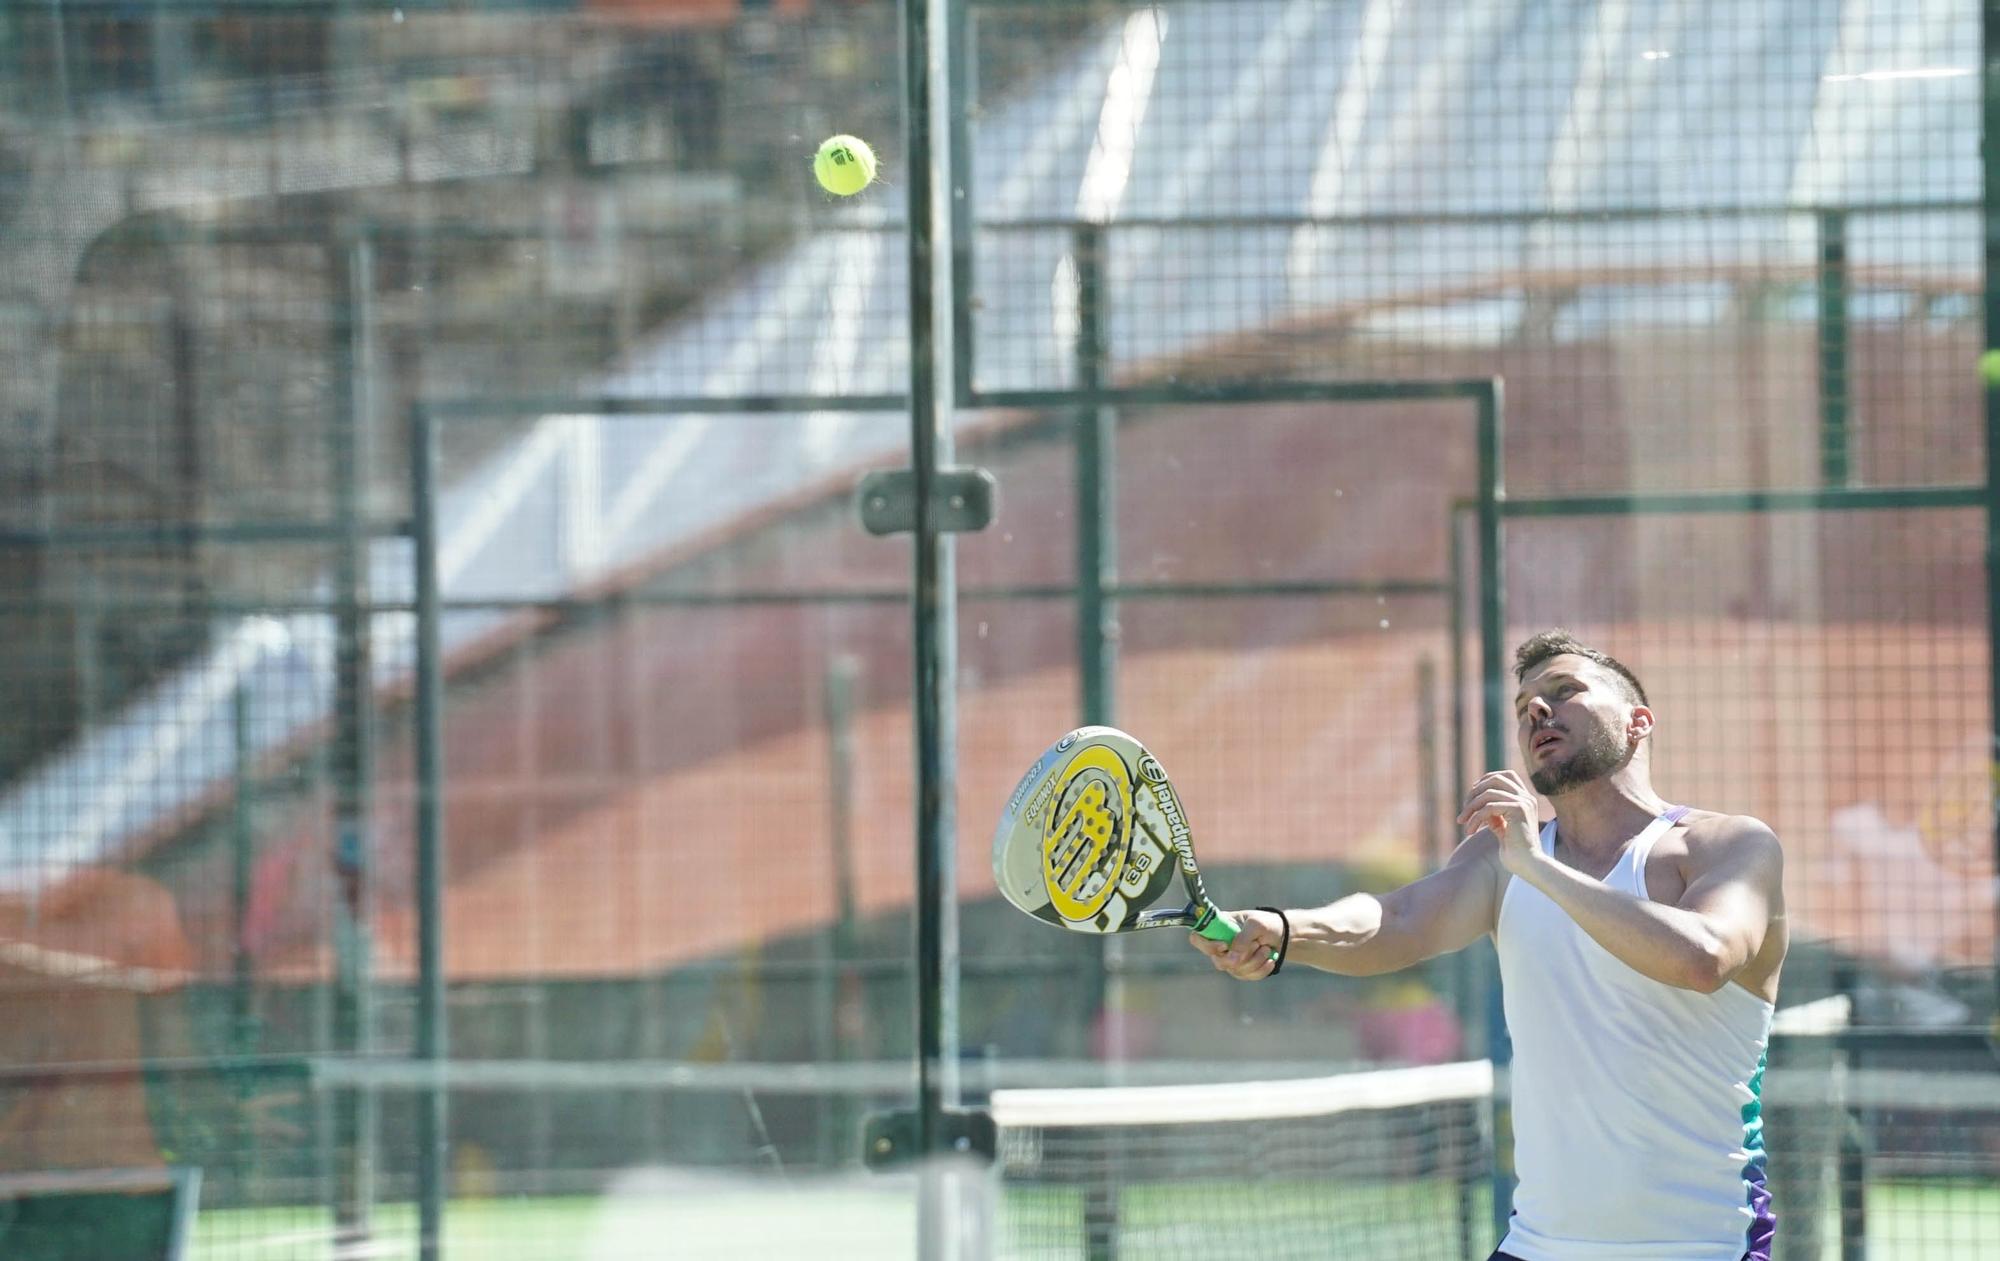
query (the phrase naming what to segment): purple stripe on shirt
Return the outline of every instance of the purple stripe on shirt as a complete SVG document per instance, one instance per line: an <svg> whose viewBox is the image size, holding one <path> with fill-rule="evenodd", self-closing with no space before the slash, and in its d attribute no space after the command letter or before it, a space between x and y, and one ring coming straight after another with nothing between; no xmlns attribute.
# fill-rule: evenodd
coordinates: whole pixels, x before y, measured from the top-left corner
<svg viewBox="0 0 2000 1261"><path fill-rule="evenodd" d="M1744 1171L1747 1193L1747 1202L1754 1215L1746 1236L1747 1251L1743 1261L1771 1261L1773 1242L1777 1220L1766 1176L1765 1161L1761 1153L1750 1162Z"/></svg>

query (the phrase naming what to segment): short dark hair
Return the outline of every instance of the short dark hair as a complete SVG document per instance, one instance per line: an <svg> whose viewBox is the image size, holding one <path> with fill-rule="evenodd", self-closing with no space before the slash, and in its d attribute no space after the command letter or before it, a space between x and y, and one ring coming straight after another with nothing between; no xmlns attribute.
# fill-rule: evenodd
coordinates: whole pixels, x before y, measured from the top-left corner
<svg viewBox="0 0 2000 1261"><path fill-rule="evenodd" d="M1645 690L1636 675L1625 665L1608 654L1584 644L1566 629L1558 627L1539 632L1524 641L1517 649L1515 655L1516 682L1523 681L1529 671L1551 658L1561 655L1573 655L1582 657L1609 670L1621 680L1630 699L1638 704L1650 706Z"/></svg>

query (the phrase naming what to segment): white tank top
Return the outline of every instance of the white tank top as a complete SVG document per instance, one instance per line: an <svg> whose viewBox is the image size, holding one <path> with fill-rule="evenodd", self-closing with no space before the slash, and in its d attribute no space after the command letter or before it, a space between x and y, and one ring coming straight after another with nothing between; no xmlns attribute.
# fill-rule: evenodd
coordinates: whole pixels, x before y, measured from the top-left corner
<svg viewBox="0 0 2000 1261"><path fill-rule="evenodd" d="M1709 995L1643 977L1596 942L1547 896L1521 879L1508 880L1496 930L1506 1020L1515 1047L1511 1073L1515 1163L1518 1176L1514 1213L1501 1250L1524 1261L1726 1261L1768 1257L1774 1219L1766 1186L1759 1096L1772 1004L1732 983ZM1603 884L1646 899L1645 867L1651 848L1688 810L1677 806L1658 817L1631 842ZM1553 856L1557 829L1553 819L1540 833L1543 850Z"/></svg>

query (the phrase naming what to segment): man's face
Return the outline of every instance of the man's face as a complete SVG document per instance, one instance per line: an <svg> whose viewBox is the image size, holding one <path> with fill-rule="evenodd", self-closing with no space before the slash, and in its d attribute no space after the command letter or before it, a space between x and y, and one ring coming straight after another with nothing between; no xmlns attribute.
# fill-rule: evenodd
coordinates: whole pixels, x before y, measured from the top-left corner
<svg viewBox="0 0 2000 1261"><path fill-rule="evenodd" d="M1537 665L1523 681L1516 697L1517 739L1533 787L1548 797L1603 777L1625 765L1638 743L1631 729L1635 709L1615 673L1583 657L1565 654L1553 657Z"/></svg>

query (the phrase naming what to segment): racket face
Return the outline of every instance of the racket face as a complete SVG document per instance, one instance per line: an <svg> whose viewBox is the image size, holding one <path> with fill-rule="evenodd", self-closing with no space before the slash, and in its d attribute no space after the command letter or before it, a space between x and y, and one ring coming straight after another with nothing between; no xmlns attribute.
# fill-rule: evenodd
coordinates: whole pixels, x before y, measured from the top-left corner
<svg viewBox="0 0 2000 1261"><path fill-rule="evenodd" d="M1101 934L1172 925L1193 925L1202 910L1197 901L1179 911L1146 909L1166 892L1180 866L1192 892L1196 889L1190 834L1179 800L1161 764L1135 738L1112 727L1086 727L1065 735L1036 760L1009 799L992 841L994 874L1002 895L1024 912L1072 931Z"/></svg>

